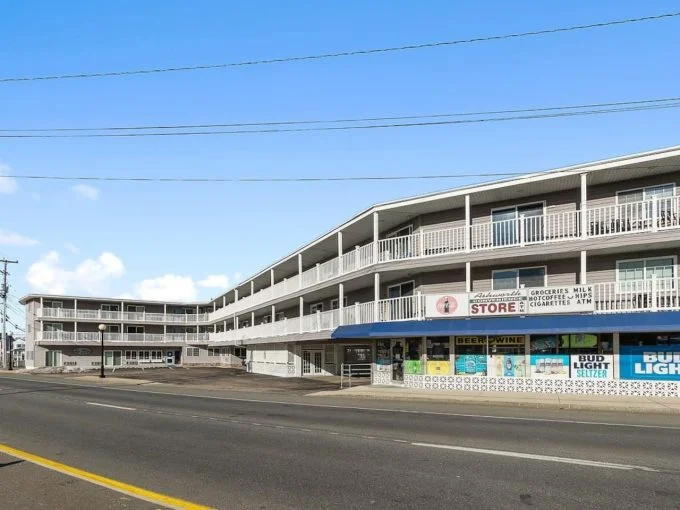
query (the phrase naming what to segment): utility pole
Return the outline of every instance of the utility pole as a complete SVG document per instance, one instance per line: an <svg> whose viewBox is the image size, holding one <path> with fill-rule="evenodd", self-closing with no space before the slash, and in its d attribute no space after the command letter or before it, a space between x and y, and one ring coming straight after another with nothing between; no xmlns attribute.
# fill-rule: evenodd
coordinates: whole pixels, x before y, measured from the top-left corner
<svg viewBox="0 0 680 510"><path fill-rule="evenodd" d="M3 258L0 262L4 264L3 275L3 283L0 289L0 297L2 297L2 345L0 349L0 352L2 356L1 363L2 368L5 368L7 362L6 355L8 350L11 358L11 348L7 349L6 321L7 323L7 299L9 288L7 282L9 273L7 268L9 264L18 264L17 260L14 261ZM11 368L11 359L9 362Z"/></svg>

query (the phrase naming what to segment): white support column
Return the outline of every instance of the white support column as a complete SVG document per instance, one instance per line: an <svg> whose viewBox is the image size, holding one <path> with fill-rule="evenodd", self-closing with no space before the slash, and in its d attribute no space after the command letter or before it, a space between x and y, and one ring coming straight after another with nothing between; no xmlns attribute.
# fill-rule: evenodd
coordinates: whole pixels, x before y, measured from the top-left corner
<svg viewBox="0 0 680 510"><path fill-rule="evenodd" d="M304 314L304 297L300 295L299 300L299 315L300 319L299 321L300 329L300 333L304 332L303 331L303 319L302 321Z"/></svg>
<svg viewBox="0 0 680 510"><path fill-rule="evenodd" d="M275 321L276 314L276 310L275 305L271 305L271 323L273 324Z"/></svg>
<svg viewBox="0 0 680 510"><path fill-rule="evenodd" d="M235 302L237 302L239 299L239 292L237 288L234 289ZM251 284L252 286L252 281Z"/></svg>
<svg viewBox="0 0 680 510"><path fill-rule="evenodd" d="M620 379L620 335L618 332L614 332L613 335L613 379Z"/></svg>
<svg viewBox="0 0 680 510"><path fill-rule="evenodd" d="M213 314L216 310L216 301L214 301L213 304Z"/></svg>
<svg viewBox="0 0 680 510"><path fill-rule="evenodd" d="M227 330L227 322L226 318L223 322L224 331L226 332Z"/></svg>
<svg viewBox="0 0 680 510"><path fill-rule="evenodd" d="M374 212L373 215L373 262L374 264L378 262L379 252L379 219L378 212Z"/></svg>
<svg viewBox="0 0 680 510"><path fill-rule="evenodd" d="M337 235L338 253L338 260L339 274L343 274L344 270L343 265L343 236L342 231L339 231Z"/></svg>
<svg viewBox="0 0 680 510"><path fill-rule="evenodd" d="M587 250L581 250L580 255L580 285L587 285Z"/></svg>
<svg viewBox="0 0 680 510"><path fill-rule="evenodd" d="M465 197L465 251L469 253L471 246L471 215L470 196L468 193Z"/></svg>
<svg viewBox="0 0 680 510"><path fill-rule="evenodd" d="M253 311L252 310L251 315L250 325L251 327L255 326L255 312Z"/></svg>
<svg viewBox="0 0 680 510"><path fill-rule="evenodd" d="M471 264L468 260L465 264L465 276L466 292L472 292L472 287L471 268Z"/></svg>
<svg viewBox="0 0 680 510"><path fill-rule="evenodd" d="M225 308L226 306L226 294L225 294L222 299L222 307Z"/></svg>
<svg viewBox="0 0 680 510"><path fill-rule="evenodd" d="M581 237L588 237L588 225L587 202L587 174L583 173L580 177L580 203L581 225Z"/></svg>
<svg viewBox="0 0 680 510"><path fill-rule="evenodd" d="M299 288L302 288L302 277L303 269L302 254L298 252L298 266L299 284Z"/></svg>
<svg viewBox="0 0 680 510"><path fill-rule="evenodd" d="M254 280L251 280L250 283L250 295L252 296L254 293Z"/></svg>
<svg viewBox="0 0 680 510"><path fill-rule="evenodd" d="M275 274L274 269L271 269L270 272L270 286L272 286L273 287L275 283Z"/></svg>
<svg viewBox="0 0 680 510"><path fill-rule="evenodd" d="M164 316L163 318L164 324L167 320L167 304L164 304L163 307L163 314Z"/></svg>
<svg viewBox="0 0 680 510"><path fill-rule="evenodd" d="M379 322L379 311L380 289L380 274L376 272L374 275L374 313L373 322Z"/></svg>
<svg viewBox="0 0 680 510"><path fill-rule="evenodd" d="M239 329L238 318L236 314L233 315L234 326L234 330L238 330Z"/></svg>
<svg viewBox="0 0 680 510"><path fill-rule="evenodd" d="M338 325L343 325L344 321L344 284L340 283L338 287L339 305L339 312Z"/></svg>

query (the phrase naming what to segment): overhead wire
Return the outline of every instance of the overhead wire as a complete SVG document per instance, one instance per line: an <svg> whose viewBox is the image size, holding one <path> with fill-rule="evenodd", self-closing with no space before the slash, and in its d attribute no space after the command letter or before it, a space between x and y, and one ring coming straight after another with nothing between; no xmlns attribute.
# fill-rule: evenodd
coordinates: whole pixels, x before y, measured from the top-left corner
<svg viewBox="0 0 680 510"><path fill-rule="evenodd" d="M402 123L336 126L285 128L253 129L224 130L155 132L94 133L74 134L0 134L0 138L9 139L84 138L127 138L150 137L222 135L239 134L252 134L298 132L340 131L414 127L421 127L468 124L492 123L523 120L529 120L597 115L636 111L672 109L680 107L680 102L673 103L642 105L636 106L544 114L511 116L507 117L488 117L473 119L430 121Z"/></svg>
<svg viewBox="0 0 680 510"><path fill-rule="evenodd" d="M666 20L680 16L680 11L661 14L593 23L488 36L483 36L456 40L420 43L407 45L357 50L352 50L318 54L253 60L213 64L172 67L162 67L130 70L52 75L7 77L0 78L1 83L56 80L113 77L175 72L181 72L282 63L309 61L374 54L418 50L432 48L503 40L585 30L651 21Z"/></svg>
<svg viewBox="0 0 680 510"><path fill-rule="evenodd" d="M334 119L316 119L252 122L216 123L161 125L124 126L87 127L26 128L0 128L0 133L5 132L73 132L96 131L123 131L156 129L160 130L234 127L246 127L292 125L325 124L348 123L405 120L443 118L472 116L543 112L593 108L651 105L675 102L680 101L680 97L670 97L639 100L569 105L515 109L492 110L472 112L460 112L393 116Z"/></svg>

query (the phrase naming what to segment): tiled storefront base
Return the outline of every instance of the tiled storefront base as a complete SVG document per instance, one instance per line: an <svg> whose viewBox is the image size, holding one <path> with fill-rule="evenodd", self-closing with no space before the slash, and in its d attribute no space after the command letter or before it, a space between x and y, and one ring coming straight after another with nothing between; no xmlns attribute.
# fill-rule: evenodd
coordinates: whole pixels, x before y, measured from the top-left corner
<svg viewBox="0 0 680 510"><path fill-rule="evenodd" d="M557 379L505 378L468 376L404 375L404 386L418 389L468 391L488 391L529 392L571 394L600 395L641 396L650 397L680 397L680 382L619 380ZM373 370L373 384L391 384L391 372Z"/></svg>

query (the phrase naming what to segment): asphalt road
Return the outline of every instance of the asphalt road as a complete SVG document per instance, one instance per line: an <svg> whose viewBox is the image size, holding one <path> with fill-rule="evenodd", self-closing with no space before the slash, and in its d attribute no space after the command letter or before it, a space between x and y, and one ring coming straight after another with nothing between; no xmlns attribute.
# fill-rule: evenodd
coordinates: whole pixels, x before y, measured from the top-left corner
<svg viewBox="0 0 680 510"><path fill-rule="evenodd" d="M606 424L586 423L598 421L596 414L574 422L569 415L530 409L513 413L505 408L484 408L484 412L461 405L438 405L439 415L405 403L391 404L408 412L366 409L386 405L362 400L354 402L310 398L288 403L260 402L242 397L207 398L108 388L82 387L32 381L18 377L0 377L0 443L147 489L218 508L293 508L522 508L680 508L680 421L676 417L626 416L619 420L608 415ZM73 505L58 508L84 508L73 498ZM0 495L5 493L4 481L0 476ZM22 508L19 500L11 508ZM79 494L87 496L87 486Z"/></svg>

